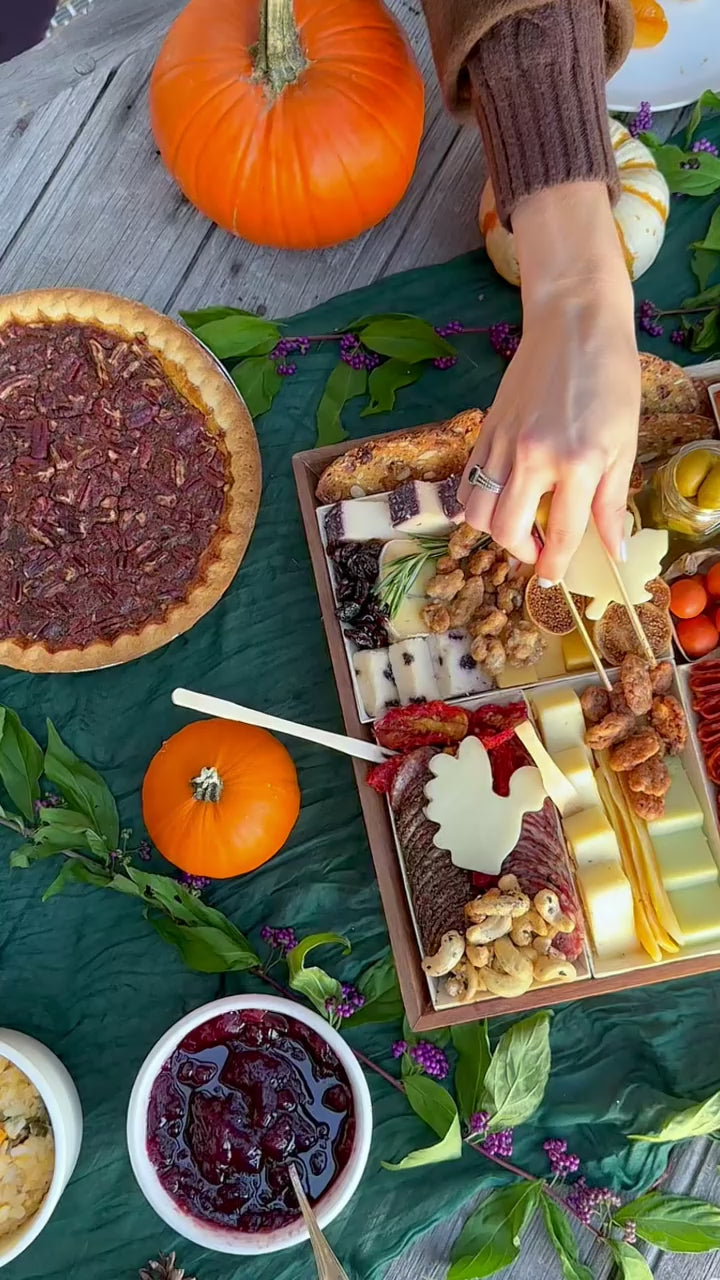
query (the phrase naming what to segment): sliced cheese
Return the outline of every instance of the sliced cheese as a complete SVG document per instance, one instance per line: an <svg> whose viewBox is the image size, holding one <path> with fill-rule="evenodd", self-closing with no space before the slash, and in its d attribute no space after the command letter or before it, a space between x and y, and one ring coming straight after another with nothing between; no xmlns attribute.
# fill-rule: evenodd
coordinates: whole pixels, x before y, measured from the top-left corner
<svg viewBox="0 0 720 1280"><path fill-rule="evenodd" d="M544 652L534 665L539 681L546 681L564 675L566 670L564 661L562 637L549 634L546 638L546 646Z"/></svg>
<svg viewBox="0 0 720 1280"><path fill-rule="evenodd" d="M531 691L530 696L546 749L552 755L571 746L584 745L585 725L581 704L577 695L573 690L564 688L545 688Z"/></svg>
<svg viewBox="0 0 720 1280"><path fill-rule="evenodd" d="M589 620L599 620L611 602L625 603L607 551L592 516L582 540L566 571L564 581L569 591L591 597L584 613ZM666 530L644 529L633 535L633 517L629 512L626 516L625 531L627 546L627 556L625 561L616 565L630 603L637 605L651 598L645 584L660 574L662 560L668 549L668 534Z"/></svg>
<svg viewBox="0 0 720 1280"><path fill-rule="evenodd" d="M601 802L593 771L584 746L572 746L553 754L553 759L576 791L578 798L577 810L573 808L566 812L570 813L599 806Z"/></svg>
<svg viewBox="0 0 720 1280"><path fill-rule="evenodd" d="M637 943L631 887L620 865L619 860L593 862L580 868L578 874L578 881L595 952L600 959L616 958L637 951Z"/></svg>
<svg viewBox="0 0 720 1280"><path fill-rule="evenodd" d="M671 777L671 786L665 798L665 810L662 816L647 823L647 829L653 839L659 835L667 835L703 826L704 817L702 809L681 761L676 757L667 757L665 762Z"/></svg>
<svg viewBox="0 0 720 1280"><path fill-rule="evenodd" d="M599 768L596 774L596 781L603 804L617 834L622 866L632 890L635 930L639 943L653 961L658 962L663 958L658 935L659 929L649 897L640 879L633 855L632 836L627 829L617 801L622 801L622 794L616 777L605 764Z"/></svg>
<svg viewBox="0 0 720 1280"><path fill-rule="evenodd" d="M508 689L533 685L538 681L537 669L533 666L527 666L520 668L507 666L495 676L495 684L498 689Z"/></svg>
<svg viewBox="0 0 720 1280"><path fill-rule="evenodd" d="M565 670L571 673L588 669L593 665L590 653L580 632L575 630L562 638L562 652Z"/></svg>
<svg viewBox="0 0 720 1280"><path fill-rule="evenodd" d="M352 660L357 679L358 688L366 713L374 718L381 715L388 707L395 705L399 702L398 690L393 676L388 649L382 648L373 650L360 650L355 653Z"/></svg>
<svg viewBox="0 0 720 1280"><path fill-rule="evenodd" d="M720 885L717 881L713 884L705 884L692 886L677 890L670 895L670 899L680 931L682 942L686 945L695 945L720 939Z"/></svg>
<svg viewBox="0 0 720 1280"><path fill-rule="evenodd" d="M563 824L566 836L578 868L599 862L616 861L620 866L620 853L617 837L603 809L598 806L574 814L565 818Z"/></svg>
<svg viewBox="0 0 720 1280"><path fill-rule="evenodd" d="M392 674L397 688L400 704L405 705L414 702L433 701L439 696L429 648L424 637L415 637L389 645L388 653Z"/></svg>
<svg viewBox="0 0 720 1280"><path fill-rule="evenodd" d="M515 732L539 770L546 791L562 815L579 806L579 798L572 784L559 768L544 747L532 725L526 720L516 727Z"/></svg>
<svg viewBox="0 0 720 1280"><path fill-rule="evenodd" d="M511 776L509 796L503 797L494 792L489 754L478 738L470 736L461 742L456 756L440 753L431 759L428 766L432 776L425 786L426 816L439 827L433 839L436 847L450 852L454 864L467 870L493 875L498 875L505 857L517 845L524 813L541 809L546 797L539 771L533 767L521 767Z"/></svg>
<svg viewBox="0 0 720 1280"><path fill-rule="evenodd" d="M621 786L623 790L627 817L634 836L634 846L641 878L646 886L660 926L675 942L682 944L682 933L660 874L655 853L648 831L647 824L634 813L626 790L627 784L621 774Z"/></svg>
<svg viewBox="0 0 720 1280"><path fill-rule="evenodd" d="M435 575L435 563L431 561L424 565L418 574L396 612L388 622L388 630L392 639L397 640L427 634L428 629L422 615L423 608L427 604L426 587ZM378 579L379 583L390 566L401 558L417 554L420 543L410 538L395 538L385 544L380 556Z"/></svg>
<svg viewBox="0 0 720 1280"><path fill-rule="evenodd" d="M695 827L688 830L661 835L653 834L651 838L662 880L672 899L672 891L695 885L715 882L718 878L718 867L702 828Z"/></svg>

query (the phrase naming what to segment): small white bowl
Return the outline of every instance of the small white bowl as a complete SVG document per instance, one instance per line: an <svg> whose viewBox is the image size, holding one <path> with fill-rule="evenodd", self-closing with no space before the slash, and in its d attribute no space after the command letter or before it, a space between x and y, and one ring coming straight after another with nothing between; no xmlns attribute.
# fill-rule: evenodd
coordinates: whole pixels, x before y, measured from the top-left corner
<svg viewBox="0 0 720 1280"><path fill-rule="evenodd" d="M308 1026L321 1036L335 1053L346 1072L352 1093L356 1126L354 1144L347 1164L315 1207L318 1223L324 1228L337 1217L350 1201L363 1175L369 1154L372 1130L372 1106L369 1090L359 1063L341 1036L318 1015L287 999L262 995L223 997L190 1012L170 1028L149 1053L139 1071L130 1097L127 1121L127 1140L132 1169L142 1192L159 1217L181 1236L208 1249L235 1255L264 1255L290 1247L309 1238L302 1219L273 1232L245 1233L207 1223L184 1212L164 1189L147 1153L147 1114L152 1086L162 1066L186 1035L201 1024L225 1013L243 1009L258 1009L282 1014Z"/></svg>
<svg viewBox="0 0 720 1280"><path fill-rule="evenodd" d="M49 1189L37 1212L19 1229L0 1238L0 1267L4 1267L26 1249L46 1226L58 1203L74 1170L80 1150L83 1130L83 1120L80 1100L73 1081L63 1064L45 1045L23 1033L0 1027L0 1056L7 1058L19 1068L37 1089L46 1107L52 1127L54 1143L54 1171Z"/></svg>

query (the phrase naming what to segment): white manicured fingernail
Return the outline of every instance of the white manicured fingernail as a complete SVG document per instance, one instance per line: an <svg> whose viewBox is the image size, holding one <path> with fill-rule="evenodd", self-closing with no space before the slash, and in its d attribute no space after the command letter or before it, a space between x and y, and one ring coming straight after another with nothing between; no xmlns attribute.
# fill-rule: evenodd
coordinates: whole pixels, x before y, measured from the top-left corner
<svg viewBox="0 0 720 1280"><path fill-rule="evenodd" d="M547 589L551 588L557 584L553 581L548 579L538 578L538 583L539 587L543 589Z"/></svg>
<svg viewBox="0 0 720 1280"><path fill-rule="evenodd" d="M621 563L627 562L628 552L627 539L623 538L619 547L618 558Z"/></svg>

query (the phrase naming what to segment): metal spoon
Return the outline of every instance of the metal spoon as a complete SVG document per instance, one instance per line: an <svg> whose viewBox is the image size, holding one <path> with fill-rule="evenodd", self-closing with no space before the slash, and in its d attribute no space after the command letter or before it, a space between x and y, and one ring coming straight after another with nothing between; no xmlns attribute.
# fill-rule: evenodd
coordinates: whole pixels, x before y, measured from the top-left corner
<svg viewBox="0 0 720 1280"><path fill-rule="evenodd" d="M349 1280L347 1274L332 1251L319 1225L303 1189L296 1167L290 1163L289 1168L293 1188L307 1228L317 1267L318 1280Z"/></svg>

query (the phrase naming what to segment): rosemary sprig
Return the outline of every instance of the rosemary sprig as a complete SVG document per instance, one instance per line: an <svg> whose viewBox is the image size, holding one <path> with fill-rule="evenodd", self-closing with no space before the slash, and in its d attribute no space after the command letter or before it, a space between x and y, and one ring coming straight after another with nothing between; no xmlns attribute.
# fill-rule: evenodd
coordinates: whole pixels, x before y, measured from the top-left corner
<svg viewBox="0 0 720 1280"><path fill-rule="evenodd" d="M435 562L448 552L448 537L419 536L412 539L418 543L418 551L401 557L390 564L381 575L375 589L376 599L391 620L396 614L425 566L431 561Z"/></svg>

